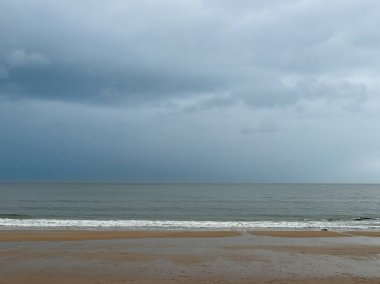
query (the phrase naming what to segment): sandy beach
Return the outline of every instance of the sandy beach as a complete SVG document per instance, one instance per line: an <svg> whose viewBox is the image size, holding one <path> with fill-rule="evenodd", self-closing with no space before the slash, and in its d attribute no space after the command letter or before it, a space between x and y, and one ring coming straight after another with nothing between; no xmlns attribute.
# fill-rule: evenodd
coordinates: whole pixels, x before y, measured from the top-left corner
<svg viewBox="0 0 380 284"><path fill-rule="evenodd" d="M0 231L0 242L37 241L69 241L92 240L132 239L159 238L201 238L224 237L238 236L241 233L234 231L95 231L79 230L75 231L65 230L30 231L29 231L18 230L20 231Z"/></svg>
<svg viewBox="0 0 380 284"><path fill-rule="evenodd" d="M261 231L247 232L225 231L132 231L19 231L0 231L0 283L160 283L380 283L380 240L378 232L285 231Z"/></svg>

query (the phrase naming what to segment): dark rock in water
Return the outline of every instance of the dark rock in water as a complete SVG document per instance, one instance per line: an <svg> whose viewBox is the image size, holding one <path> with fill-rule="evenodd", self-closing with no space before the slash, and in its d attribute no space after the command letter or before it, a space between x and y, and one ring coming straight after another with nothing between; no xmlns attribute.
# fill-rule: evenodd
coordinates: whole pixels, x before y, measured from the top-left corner
<svg viewBox="0 0 380 284"><path fill-rule="evenodd" d="M359 217L352 220L356 221L371 220L374 218L366 217Z"/></svg>
<svg viewBox="0 0 380 284"><path fill-rule="evenodd" d="M322 231L328 231L328 229L327 228L323 228L323 229L320 230Z"/></svg>

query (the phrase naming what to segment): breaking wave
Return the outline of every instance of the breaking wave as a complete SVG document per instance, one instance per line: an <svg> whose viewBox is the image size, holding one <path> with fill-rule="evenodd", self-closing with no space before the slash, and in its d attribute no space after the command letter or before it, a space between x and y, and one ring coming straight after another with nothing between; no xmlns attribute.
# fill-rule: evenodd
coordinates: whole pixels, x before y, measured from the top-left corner
<svg viewBox="0 0 380 284"><path fill-rule="evenodd" d="M310 229L308 230L319 229L352 230L380 230L380 219L346 220L316 220L294 221L183 221L161 220L71 220L49 219L0 218L0 228L5 229L24 229L28 228L35 229L60 229L108 229L141 230L157 229L186 230L239 230L262 229Z"/></svg>

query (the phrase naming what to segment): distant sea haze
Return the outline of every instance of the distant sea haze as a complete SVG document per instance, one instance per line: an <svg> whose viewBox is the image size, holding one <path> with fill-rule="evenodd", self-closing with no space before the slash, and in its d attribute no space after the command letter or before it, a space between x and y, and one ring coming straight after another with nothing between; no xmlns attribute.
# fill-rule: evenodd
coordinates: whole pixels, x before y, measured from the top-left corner
<svg viewBox="0 0 380 284"><path fill-rule="evenodd" d="M115 229L140 230L158 229L201 230L230 229L234 230L265 229L323 229L346 230L380 230L380 185L338 184L38 184L17 183L13 184L0 184L0 229L15 229L30 228L34 229L53 228L82 229Z"/></svg>

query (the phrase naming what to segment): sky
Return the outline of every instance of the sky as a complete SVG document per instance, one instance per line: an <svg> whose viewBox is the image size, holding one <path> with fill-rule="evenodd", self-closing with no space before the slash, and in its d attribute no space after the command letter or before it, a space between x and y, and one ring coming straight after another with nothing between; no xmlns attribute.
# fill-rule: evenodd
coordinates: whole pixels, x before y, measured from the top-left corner
<svg viewBox="0 0 380 284"><path fill-rule="evenodd" d="M167 182L303 182L380 183L380 11L380 0L233 0L150 0L84 0L80 1L2 0L0 4L0 181Z"/></svg>

